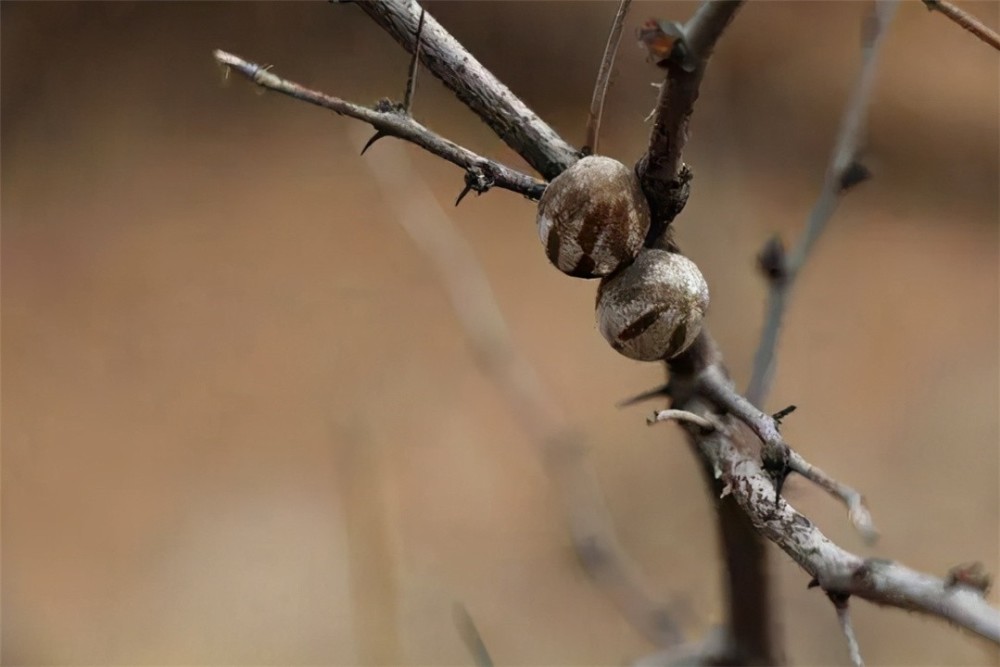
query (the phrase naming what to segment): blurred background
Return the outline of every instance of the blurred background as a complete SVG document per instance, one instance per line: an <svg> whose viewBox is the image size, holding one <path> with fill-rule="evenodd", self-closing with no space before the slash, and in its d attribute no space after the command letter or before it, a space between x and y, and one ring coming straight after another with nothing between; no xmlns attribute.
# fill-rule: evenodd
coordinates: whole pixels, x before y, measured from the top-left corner
<svg viewBox="0 0 1000 667"><path fill-rule="evenodd" d="M619 665L654 650L582 572L570 547L566 523L537 452L492 384L478 371L435 273L394 220L354 143L355 122L223 76L210 54L217 47L274 67L277 74L363 104L402 95L409 57L356 8L316 3L2 3L2 660L4 664L472 664L451 619L455 601L467 606L497 664ZM870 163L876 178L847 196L800 281L787 322L770 409L799 405L784 432L808 459L865 492L884 536L875 548L864 548L838 504L796 479L788 496L843 547L942 575L958 562L977 560L1000 572L1000 430L998 426L998 132L1000 64L996 53L920 3L908 2L890 30L871 117ZM677 237L712 285L711 326L740 385L746 382L763 309L764 289L753 256L771 233L794 240L818 191L842 105L859 61L859 27L866 3L749 3L721 42L701 92L686 158L696 173L690 205L676 223ZM677 426L646 427L647 406L618 410L615 402L662 382L661 366L627 361L608 347L593 326L594 283L568 279L547 264L535 233L533 204L499 189L449 209L484 265L518 344L584 434L623 545L651 582L651 594L678 604L688 636L696 637L724 618L711 504ZM591 88L615 2L449 2L428 4L442 24L574 145L581 143ZM859 602L852 606L861 648L870 664L980 665L1000 662L998 651L937 621ZM628 21L604 124L601 151L630 163L642 154L660 75L631 37L645 17L685 20L694 3L637 2ZM795 664L847 664L848 654L828 601L786 556L773 552L787 653ZM474 150L522 168L523 163L426 72L419 80L414 113L420 121ZM462 186L461 170L412 148L416 169L448 208ZM996 28L997 3L963 3Z"/></svg>

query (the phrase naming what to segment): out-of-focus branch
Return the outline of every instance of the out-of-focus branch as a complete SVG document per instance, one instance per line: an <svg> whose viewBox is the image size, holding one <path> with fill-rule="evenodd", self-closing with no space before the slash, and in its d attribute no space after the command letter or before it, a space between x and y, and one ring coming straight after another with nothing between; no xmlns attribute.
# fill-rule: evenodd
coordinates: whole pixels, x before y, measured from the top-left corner
<svg viewBox="0 0 1000 667"><path fill-rule="evenodd" d="M922 0L929 11L939 12L964 29L995 49L1000 50L1000 35L970 14L946 0Z"/></svg>
<svg viewBox="0 0 1000 667"><path fill-rule="evenodd" d="M365 122L377 130L377 135L397 137L415 144L431 153L465 169L467 173L474 172L485 174L489 185L513 191L532 199L538 199L546 186L532 177L481 156L440 136L417 122L403 110L385 100L374 109L355 104L305 87L277 76L267 68L245 60L228 52L216 50L213 55L219 63L241 74L257 85Z"/></svg>
<svg viewBox="0 0 1000 667"><path fill-rule="evenodd" d="M888 26L898 6L898 0L876 0L871 14L863 25L862 60L856 84L844 111L839 132L824 179L820 194L808 218L803 233L795 247L787 255L778 241L768 242L760 256L760 264L769 284L769 295L761 339L754 358L753 369L745 396L755 405L763 406L773 378L777 345L791 290L799 273L834 212L842 194L869 176L867 169L861 164L859 155L864 139L865 124L874 86L878 56Z"/></svg>
<svg viewBox="0 0 1000 667"><path fill-rule="evenodd" d="M475 58L427 12L421 38L420 59L424 66L490 127L510 148L520 155L547 180L551 180L580 157L579 153L565 141ZM414 52L416 29L422 9L415 0L361 0L354 3L410 53Z"/></svg>
<svg viewBox="0 0 1000 667"><path fill-rule="evenodd" d="M692 17L683 27L683 35L673 50L674 57L666 59L667 77L661 89L648 149L637 165L637 171L650 204L653 222L649 238L655 240L663 236L669 224L683 208L688 196L691 173L682 162L682 153L687 141L689 122L702 80L715 44L742 4L744 0L705 0Z"/></svg>
<svg viewBox="0 0 1000 667"><path fill-rule="evenodd" d="M475 623L465 606L457 602L453 607L453 620L460 637L472 656L477 667L491 667L495 664Z"/></svg>
<svg viewBox="0 0 1000 667"><path fill-rule="evenodd" d="M613 66L620 43L625 20L632 0L621 0L619 7L613 21L599 70L594 89L588 117L584 150L591 153L597 153L599 136L606 96L610 83Z"/></svg>
<svg viewBox="0 0 1000 667"><path fill-rule="evenodd" d="M390 154L366 161L397 221L429 260L450 296L452 306L478 365L499 390L522 427L540 449L546 468L558 491L569 522L575 550L588 574L616 603L633 626L658 646L671 646L680 640L679 631L667 607L647 596L648 586L619 544L595 475L586 458L586 441L570 423L529 362L514 345L487 278L473 252L411 165L405 151L393 144Z"/></svg>

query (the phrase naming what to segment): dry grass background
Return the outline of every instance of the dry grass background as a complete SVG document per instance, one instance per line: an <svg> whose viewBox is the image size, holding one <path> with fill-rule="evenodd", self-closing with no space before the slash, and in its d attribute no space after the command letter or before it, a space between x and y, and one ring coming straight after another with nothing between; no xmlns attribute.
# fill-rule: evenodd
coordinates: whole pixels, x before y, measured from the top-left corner
<svg viewBox="0 0 1000 667"><path fill-rule="evenodd" d="M539 459L467 352L441 287L391 217L349 139L349 121L234 81L225 86L209 55L216 46L275 66L278 73L360 102L401 95L407 57L355 9L315 3L4 3L2 7L2 334L3 338L2 663L8 664L470 664L451 621L454 600L468 606L498 664L619 664L651 650L580 573ZM866 551L837 506L816 490L792 481L789 495L846 547L940 573L962 560L980 560L1000 572L998 453L998 58L985 46L913 1L904 5L890 35L871 118L874 179L847 198L800 283L784 337L772 407L800 405L785 432L808 458L866 492L885 537ZM711 323L736 377L746 380L764 301L752 256L769 233L796 234L816 193L844 97L855 67L862 3L749 4L722 42L697 109L688 158L696 170L693 198L676 228L713 288ZM622 541L662 594L683 602L686 630L700 633L722 616L711 513L694 462L672 425L647 430L644 409L617 410L614 402L662 380L659 366L627 361L607 348L592 324L593 284L564 278L546 263L534 233L531 203L500 191L465 201L453 214L477 250L519 343L587 435ZM431 10L477 55L574 143L581 141L589 90L614 6L606 3L432 3ZM932 620L857 604L854 615L862 648L871 664L998 664L998 651ZM786 557L775 554L789 655L798 664L845 664L848 657L828 603ZM658 73L626 42L611 95L602 150L629 162L642 152ZM479 151L517 164L514 157L434 81L422 77L415 111L427 124ZM462 184L459 170L413 151L420 169L443 202L451 202ZM647 16L686 18L692 3L636 3L627 31ZM995 27L997 3L965 3Z"/></svg>

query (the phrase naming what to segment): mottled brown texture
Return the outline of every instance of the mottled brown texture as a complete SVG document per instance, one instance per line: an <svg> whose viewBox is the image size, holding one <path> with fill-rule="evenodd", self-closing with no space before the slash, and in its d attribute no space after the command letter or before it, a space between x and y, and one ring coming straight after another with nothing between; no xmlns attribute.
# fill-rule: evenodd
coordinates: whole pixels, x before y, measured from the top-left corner
<svg viewBox="0 0 1000 667"><path fill-rule="evenodd" d="M594 278L610 275L631 261L641 249L649 224L648 206L634 172L622 163L604 156L589 156L580 160L553 180L546 189L538 205L537 221L540 236L550 262L566 274L582 278Z"/></svg>
<svg viewBox="0 0 1000 667"><path fill-rule="evenodd" d="M682 352L692 344L701 328L701 323L708 306L708 288L702 275L692 261L680 255L657 249L644 249L632 264L613 276L603 280L598 291L597 316L599 330L612 347L624 355L637 360L650 361L668 359Z"/></svg>

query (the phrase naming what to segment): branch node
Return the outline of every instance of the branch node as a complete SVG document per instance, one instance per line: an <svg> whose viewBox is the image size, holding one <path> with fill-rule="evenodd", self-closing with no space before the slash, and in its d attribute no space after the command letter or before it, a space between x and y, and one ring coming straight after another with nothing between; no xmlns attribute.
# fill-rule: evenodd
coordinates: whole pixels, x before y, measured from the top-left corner
<svg viewBox="0 0 1000 667"><path fill-rule="evenodd" d="M455 201L456 208L469 192L474 191L479 195L485 193L495 185L495 177L487 164L476 166L472 166L467 169L465 175L465 184L463 189Z"/></svg>
<svg viewBox="0 0 1000 667"><path fill-rule="evenodd" d="M976 590L984 596L988 593L992 583L990 574L985 569L982 563L978 562L971 562L958 565L950 569L946 577L945 582L948 587L962 586Z"/></svg>

